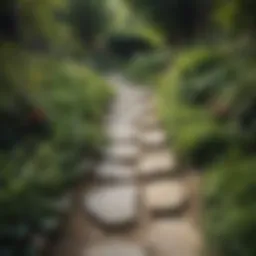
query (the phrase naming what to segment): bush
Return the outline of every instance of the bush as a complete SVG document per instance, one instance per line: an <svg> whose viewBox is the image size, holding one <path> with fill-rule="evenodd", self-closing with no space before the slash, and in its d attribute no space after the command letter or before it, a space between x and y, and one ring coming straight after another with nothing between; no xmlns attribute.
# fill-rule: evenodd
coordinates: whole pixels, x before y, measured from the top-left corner
<svg viewBox="0 0 256 256"><path fill-rule="evenodd" d="M82 65L77 64L71 61L67 62L59 62L52 60L46 68L48 75L42 82L41 87L34 91L33 95L49 116L55 131L55 135L51 141L51 145L56 151L60 153L63 164L62 168L68 169L75 164L82 155L95 157L105 142L102 126L102 119L112 93L110 89L105 82L101 79L93 72Z"/></svg>
<svg viewBox="0 0 256 256"><path fill-rule="evenodd" d="M223 53L222 53L213 49L211 50L201 50L199 49L186 53L180 60L181 65L180 70L181 68L181 81L180 90L181 98L188 103L193 104L205 105L213 98L217 97L220 90L225 87L227 82L230 82L230 80L234 79L234 73L225 60Z"/></svg>
<svg viewBox="0 0 256 256"><path fill-rule="evenodd" d="M211 116L207 109L203 109L196 105L192 106L184 100L180 91L182 86L186 86L184 83L185 78L184 74L191 61L184 53L173 65L171 71L168 69L161 79L160 83L158 100L159 102L159 111L162 117L164 123L169 134L170 142L174 146L178 153L185 162L191 164L195 164L201 166L209 160L214 160L217 156L221 156L223 145L227 145L226 134L222 132L221 125L217 124ZM203 150L208 150L205 153L205 159L199 154ZM215 142L213 138L218 138L218 143Z"/></svg>
<svg viewBox="0 0 256 256"><path fill-rule="evenodd" d="M0 17L1 21L0 30L0 62L1 92L0 109L2 116L9 118L10 125L5 122L1 123L1 133L4 129L11 139L11 151L0 151L0 164L1 168L0 179L0 255L12 256L17 255L31 256L40 254L35 247L35 236L47 234L55 229L59 224L62 211L60 205L63 194L86 170L79 168L82 159L98 156L101 147L105 140L101 124L111 93L107 85L93 72L82 65L72 62L69 58L81 51L80 44L73 35L73 24L78 31L80 36L91 46L105 27L104 23L91 24L83 31L79 30L85 25L79 21L96 21L104 11L100 7L101 2L89 1L87 5L81 1L72 2L71 15L74 19L71 24L67 19L67 1L10 1L4 0L1 6ZM48 136L44 141L32 138L30 129L29 134L13 148L13 142L16 142L23 127L23 122L28 120L22 116L26 109L24 102L31 102L45 113L53 131L52 136ZM84 15L83 10L90 12L94 11L92 15ZM15 118L11 119L9 112L15 113ZM53 56L58 56L61 60L54 59Z"/></svg>
<svg viewBox="0 0 256 256"><path fill-rule="evenodd" d="M171 58L171 53L166 51L158 51L158 52L146 54L140 54L134 57L128 64L128 66L125 71L126 75L130 78L140 82L151 83L153 83L156 79L159 74L168 66Z"/></svg>
<svg viewBox="0 0 256 256"><path fill-rule="evenodd" d="M253 196L255 192L255 173L256 162L254 159L256 146L255 135L255 99L256 95L255 86L254 64L249 59L241 61L240 56L241 51L233 52L223 56L224 62L215 65L221 69L236 72L236 76L231 76L232 73L228 73L221 79L217 79L219 75L212 61L208 62L204 57L208 54L204 51L183 53L174 64L172 71L167 70L162 77L159 89L158 106L169 136L170 143L177 151L184 163L201 167L206 171L203 177L204 183L203 196L204 200L205 234L208 248L207 255L239 256L244 255L253 256L256 252L254 231L256 227L255 211L256 205ZM209 93L202 103L188 99L183 95L192 96L197 86L202 87L198 82L203 79L205 72L209 77L209 81L205 85L219 81L213 92ZM195 79L193 84L189 85L191 76Z"/></svg>
<svg viewBox="0 0 256 256"><path fill-rule="evenodd" d="M0 197L1 216L0 229L0 252L10 249L6 243L7 236L12 244L11 248L20 241L27 245L26 251L22 250L23 255L30 255L28 251L32 248L31 235L27 238L27 234L48 233L55 229L60 220L60 213L58 205L65 190L70 187L75 180L82 175L79 165L84 158L97 156L105 140L102 128L102 119L112 93L108 87L95 73L83 66L72 62L59 61L33 57L30 78L32 86L30 90L31 96L48 115L54 132L53 136L44 142L31 142L29 138L21 144L11 153L1 154L1 173L0 180L1 184ZM23 233L19 234L19 227ZM19 253L21 249L16 246ZM28 239L26 244L23 239Z"/></svg>
<svg viewBox="0 0 256 256"><path fill-rule="evenodd" d="M107 7L103 0L89 0L85 1L81 0L75 0L69 1L70 9L70 15L69 19L76 33L83 43L88 48L93 48L99 36L105 33L108 28L109 24L109 20Z"/></svg>
<svg viewBox="0 0 256 256"><path fill-rule="evenodd" d="M204 178L205 212L205 225L207 241L210 246L209 250L214 251L213 255L232 255L237 256L246 255L250 256L255 255L256 251L255 242L256 236L255 238L256 219L255 212L256 206L254 198L255 192L255 170L256 162L254 158L244 157L239 153L234 155L230 156L223 162L216 164L212 167Z"/></svg>

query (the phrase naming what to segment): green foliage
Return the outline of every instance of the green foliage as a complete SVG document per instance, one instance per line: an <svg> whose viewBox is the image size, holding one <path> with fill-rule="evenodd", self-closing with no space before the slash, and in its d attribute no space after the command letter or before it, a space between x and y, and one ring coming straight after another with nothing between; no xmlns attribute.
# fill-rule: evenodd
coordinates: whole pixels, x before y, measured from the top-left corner
<svg viewBox="0 0 256 256"><path fill-rule="evenodd" d="M206 1L180 0L174 0L170 1L162 0L141 0L137 1L133 0L135 1L131 1L135 8L139 7L141 10L148 18L153 20L162 30L168 37L169 41L181 43L185 40L189 40L194 38L199 32L203 33L205 27L208 23L210 5L211 1Z"/></svg>
<svg viewBox="0 0 256 256"><path fill-rule="evenodd" d="M18 0L19 10L19 26L21 37L20 43L24 44L30 48L43 49L54 49L55 51L59 49L60 45L66 44L66 50L68 50L67 46L71 38L72 32L68 24L62 21L57 17L57 13L66 13L67 0L56 0L52 1L46 0L47 1L41 0L34 2L32 1Z"/></svg>
<svg viewBox="0 0 256 256"><path fill-rule="evenodd" d="M93 72L87 68L71 61L67 62L61 62L42 57L41 58L32 56L31 60L30 79L33 86L30 90L33 97L46 112L54 129L54 136L45 142L35 143L29 140L20 145L12 154L1 155L1 176L0 205L1 209L0 220L0 227L12 228L15 223L16 227L22 226L40 233L52 231L58 223L60 214L58 204L65 190L72 185L77 178L84 174L79 166L82 159L97 156L105 141L103 134L101 122L112 93L106 84ZM11 238L17 237L15 231ZM0 236L4 235L1 228Z"/></svg>
<svg viewBox="0 0 256 256"><path fill-rule="evenodd" d="M214 22L226 32L228 32L233 31L236 18L236 16L239 10L238 7L238 2L237 0L233 0L231 1L217 1L218 5L217 3L216 11L213 14L213 18Z"/></svg>
<svg viewBox="0 0 256 256"><path fill-rule="evenodd" d="M27 72L27 68L24 64L26 60L26 56L22 50L17 44L9 42L4 42L1 44L0 51L0 65L1 71L0 69L1 85L0 89L1 91L1 99L2 99L0 104L5 100L9 99L8 98L4 98L8 92L13 94L15 90L18 90L22 88L25 81Z"/></svg>
<svg viewBox="0 0 256 256"><path fill-rule="evenodd" d="M105 2L104 0L87 0L85 1L81 0L70 1L70 20L76 31L81 40L89 47L91 47L108 27L108 13L106 9Z"/></svg>
<svg viewBox="0 0 256 256"><path fill-rule="evenodd" d="M252 0L239 0L238 3L238 7L240 15L240 16L237 17L236 22L237 26L242 20L241 28L242 26L242 29L248 29L253 32L255 33L256 26L255 9L255 2Z"/></svg>
<svg viewBox="0 0 256 256"><path fill-rule="evenodd" d="M87 68L66 58L75 55L83 59L81 45L77 39L81 39L88 50L103 50L104 40L108 35L121 32L127 35L138 35L145 38L158 47L165 45L165 41L183 44L206 37L216 28L214 42L233 33L250 37L255 36L254 0L213 1L173 0L136 0L131 1L111 0L40 0L34 1L18 0L1 2L1 11L7 7L14 11L13 4L17 2L16 35L0 42L0 72L1 84L0 108L18 110L20 104L19 95L24 93L47 113L54 132L53 136L44 142L35 141L31 138L23 142L11 153L1 153L0 158L1 173L0 178L0 238L4 239L9 236L16 239L25 239L30 229L34 231L49 232L59 223L59 208L57 204L64 191L81 173L79 166L81 158L97 156L100 148L105 144L101 123L103 115L111 95L109 88L96 74ZM204 175L205 187L204 193L206 224L206 237L212 251L221 256L255 256L255 204L253 198L255 191L255 168L256 132L255 49L253 40L248 44L236 47L237 42L225 43L224 47L206 48L185 51L168 67L171 56L163 52L139 56L130 63L126 71L130 77L138 80L155 82L162 70L166 69L159 83L158 94L159 110L168 133L169 141L185 164L197 166L210 171ZM107 57L105 64L100 57L98 62L103 65L121 64L106 53ZM49 56L30 53L32 49L42 50ZM23 252L17 246L15 254L32 255L31 251ZM212 3L217 5L212 13ZM96 56L93 51L86 56ZM136 8L130 9L130 5Z"/></svg>
<svg viewBox="0 0 256 256"><path fill-rule="evenodd" d="M93 158L99 156L99 150L105 142L102 126L102 120L110 98L112 94L108 86L98 75L83 65L75 62L70 58L81 49L78 41L73 35L73 28L67 18L66 0L42 1L35 1L19 0L17 1L8 1L10 8L16 11L12 13L7 13L9 17L4 16L7 22L15 18L15 25L18 29L18 39L0 37L0 65L1 91L0 110L9 114L9 111L19 115L24 103L30 103L42 109L46 114L50 122L53 132L52 136L43 141L28 136L11 151L0 153L0 164L1 168L0 179L0 244L0 255L38 255L33 244L33 236L38 233L47 234L53 231L58 226L61 215L60 202L65 191L86 171L79 166L84 158Z"/></svg>
<svg viewBox="0 0 256 256"><path fill-rule="evenodd" d="M188 102L184 101L182 92L186 90L181 87L188 85L183 83L186 79L186 75L193 74L197 71L199 75L204 65L199 68L198 64L200 59L204 61L206 50L201 51L194 51L187 53L185 53L177 59L171 72L167 69L166 74L161 78L159 90L159 110L165 123L166 129L170 132L169 136L170 140L178 153L187 163L201 165L213 160L221 154L223 146L226 144L225 134L221 131L221 127L213 120L206 109L202 109L195 105L193 108ZM206 153L204 157L200 156L202 152ZM218 143L214 140L218 137Z"/></svg>
<svg viewBox="0 0 256 256"><path fill-rule="evenodd" d="M60 148L65 145L69 147L73 147L77 150L82 147L86 147L87 149L96 150L102 142L100 127L102 117L105 112L105 108L109 98L110 92L106 84L100 79L94 73L83 66L72 62L58 63L53 62L50 64L55 66L54 72L48 69L49 77L43 81L43 86L37 93L40 98L40 102L44 107L49 116L53 121L57 131L60 131L58 145Z"/></svg>
<svg viewBox="0 0 256 256"><path fill-rule="evenodd" d="M213 13L213 19L216 25L227 34L230 35L231 32L236 34L245 33L250 36L252 35L255 36L256 21L254 13L255 13L255 2L252 0L234 0L222 1L216 0L216 7Z"/></svg>
<svg viewBox="0 0 256 256"><path fill-rule="evenodd" d="M209 50L198 50L190 52L185 55L188 60L186 65L182 70L180 85L180 95L182 99L188 103L197 104L206 104L215 97L217 96L221 89L225 87L227 82L230 82L235 79L235 73L227 64L223 55L219 52L213 49Z"/></svg>
<svg viewBox="0 0 256 256"><path fill-rule="evenodd" d="M255 215L256 206L253 197L255 193L255 177L254 172L256 165L254 158L255 152L255 136L256 132L255 121L255 99L256 95L255 84L254 64L248 56L241 58L245 49L240 49L225 51L217 51L218 59L212 49L197 49L182 53L174 63L173 67L165 72L160 82L158 102L159 110L168 133L170 144L176 149L184 164L195 165L207 170L203 177L204 185L203 195L204 201L205 233L208 250L207 255L244 255L253 256L256 252L254 231L256 222ZM209 82L215 83L214 90L207 94L207 104L200 104L193 100L188 100L187 96L195 95L202 90L200 83L202 78L202 85L208 87ZM220 79L216 69L227 72ZM224 114L224 121L220 122L219 117ZM204 81L205 74L210 77ZM193 84L191 79L195 79Z"/></svg>
<svg viewBox="0 0 256 256"><path fill-rule="evenodd" d="M205 216L206 240L212 246L208 249L215 251L217 255L233 255L237 256L244 255L252 256L256 254L255 239L256 218L255 214L256 206L254 198L255 192L255 170L256 162L253 158L241 156L241 154L233 153L224 162L216 164L209 171L204 178L205 210L206 208Z"/></svg>
<svg viewBox="0 0 256 256"><path fill-rule="evenodd" d="M147 83L154 84L155 81L156 83L157 76L161 74L164 69L168 66L171 58L171 53L167 51L158 51L154 53L144 54L140 54L136 56L127 64L127 69L126 67L125 73L128 77L137 81Z"/></svg>

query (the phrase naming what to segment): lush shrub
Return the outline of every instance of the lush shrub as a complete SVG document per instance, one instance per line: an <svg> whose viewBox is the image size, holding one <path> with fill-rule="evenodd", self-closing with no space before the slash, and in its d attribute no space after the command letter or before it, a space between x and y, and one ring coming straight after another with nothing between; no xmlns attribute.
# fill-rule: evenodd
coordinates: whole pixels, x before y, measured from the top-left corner
<svg viewBox="0 0 256 256"><path fill-rule="evenodd" d="M208 50L199 50L201 49L187 52L179 61L181 64L180 86L180 90L181 98L188 103L195 104L204 105L208 103L211 99L216 97L221 89L225 87L227 83L230 83L230 80L234 79L234 73L232 69L227 64L222 53L214 49Z"/></svg>
<svg viewBox="0 0 256 256"><path fill-rule="evenodd" d="M154 83L157 77L162 71L166 69L166 68L169 64L171 59L171 53L167 51L158 51L154 53L144 54L140 54L131 59L131 61L129 62L125 71L126 75L130 78L135 80L140 81L147 83Z"/></svg>
<svg viewBox="0 0 256 256"><path fill-rule="evenodd" d="M222 132L220 125L216 123L209 113L207 108L203 109L196 105L192 106L190 102L185 101L181 91L184 91L186 87L184 73L189 70L188 67L190 66L191 60L191 54L189 55L184 54L173 64L171 69L168 69L160 82L159 93L159 110L169 135L170 141L184 161L191 164L201 165L206 162L212 160L221 155L224 144L226 147L226 134ZM199 56L193 52L192 54L197 58L201 58L201 53L205 54L205 52L198 52ZM205 153L205 157L199 156L203 150ZM218 143L214 140L218 137Z"/></svg>
<svg viewBox="0 0 256 256"><path fill-rule="evenodd" d="M174 64L173 68L169 70L163 75L159 89L158 106L169 136L171 145L176 149L178 154L185 163L202 167L207 171L203 176L204 184L203 196L204 200L205 233L208 250L207 255L238 255L255 255L256 251L254 230L256 221L255 216L256 205L253 196L255 192L255 172L256 163L254 159L255 153L255 99L256 95L255 84L254 64L247 59L246 61L240 59L241 51L222 56L225 61L212 66L212 61L205 66L208 61L197 54L201 52L205 57L205 50L182 54ZM195 87L206 72L209 77L209 82L220 81L213 91L207 95L207 104L201 104L187 99L184 95L192 96L194 89L186 91L191 76L195 81ZM217 80L216 66L221 69L235 71L236 76L229 75Z"/></svg>
<svg viewBox="0 0 256 256"><path fill-rule="evenodd" d="M71 147L91 149L91 150L96 149L102 142L102 134L100 126L105 109L107 103L110 95L110 91L106 84L91 71L83 66L72 62L58 63L53 61L50 65L48 72L49 75L43 81L42 87L35 93L39 102L44 108L48 114L56 130L56 142L60 148L64 145ZM56 67L51 70L52 67Z"/></svg>
<svg viewBox="0 0 256 256"><path fill-rule="evenodd" d="M82 41L87 47L93 47L97 40L99 36L107 30L109 20L107 7L105 1L99 0L89 0L85 1L81 0L75 0L69 1L70 9L70 22L73 26L76 33Z"/></svg>
<svg viewBox="0 0 256 256"><path fill-rule="evenodd" d="M71 62L61 62L38 57L31 60L29 91L31 96L46 113L52 125L53 135L47 141L39 143L28 139L21 144L11 153L1 154L1 171L0 180L1 184L0 195L1 218L0 227L0 252L12 248L21 241L28 246L26 250L22 249L23 255L30 255L28 251L31 250L31 238L30 234L50 232L58 225L60 219L59 204L64 191L82 174L80 166L81 160L97 156L105 140L102 128L102 119L109 101L111 94L109 87L93 72L84 66ZM16 253L22 251L16 245ZM6 239L12 243L9 248ZM24 238L29 240L24 242Z"/></svg>
<svg viewBox="0 0 256 256"><path fill-rule="evenodd" d="M67 188L86 170L79 168L82 159L97 156L100 148L105 141L101 124L111 93L107 85L93 72L87 68L68 59L80 49L80 45L72 35L72 27L67 18L67 1L63 0L21 1L9 1L5 0L1 3L0 20L0 72L1 84L0 103L1 119L5 114L4 128L2 122L0 129L9 132L9 136L13 140L11 144L17 141L17 135L23 127L18 125L26 120L21 114L26 108L23 103L30 103L45 112L53 133L44 141L32 138L30 129L27 137L23 140L11 151L0 152L0 164L1 168L0 179L0 255L39 255L33 248L34 234L52 231L57 226L60 219L60 200ZM78 8L72 10L73 23L83 39L90 44L102 30L102 19L100 23L93 24L98 18L97 14L102 18L100 4L95 8L94 1L87 1L81 5L87 9L80 9L79 1L71 1L73 6L78 3ZM83 32L79 30L85 24L79 24L80 21L92 21ZM15 118L11 119L12 125L7 124L6 119L10 117L9 113L15 113ZM91 15L84 15L84 11L91 11L90 6L95 12ZM63 60L52 59L57 56ZM43 51L45 56L39 56Z"/></svg>
<svg viewBox="0 0 256 256"><path fill-rule="evenodd" d="M208 255L233 255L238 256L245 255L252 256L256 254L255 239L256 218L255 214L256 206L254 196L256 192L255 188L255 170L256 162L254 158L244 157L239 153L234 153L222 162L214 165L209 171L204 178L204 190L203 190L205 198L205 220L206 240L210 246L209 251L213 251Z"/></svg>

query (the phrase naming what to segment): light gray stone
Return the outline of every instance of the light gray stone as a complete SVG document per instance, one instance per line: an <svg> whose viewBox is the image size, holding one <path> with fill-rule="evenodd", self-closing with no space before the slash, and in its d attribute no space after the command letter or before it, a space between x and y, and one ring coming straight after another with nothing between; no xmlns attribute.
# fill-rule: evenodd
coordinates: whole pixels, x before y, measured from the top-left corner
<svg viewBox="0 0 256 256"><path fill-rule="evenodd" d="M152 114L156 115L156 107L154 102L153 99L149 98L148 98L146 104L144 105L143 112L142 111L143 116L145 116L152 115Z"/></svg>
<svg viewBox="0 0 256 256"><path fill-rule="evenodd" d="M144 107L142 103L137 103L135 102L131 104L127 105L124 111L124 107L118 107L116 113L117 116L125 118L131 120L133 120L137 118L142 116L143 115L143 111Z"/></svg>
<svg viewBox="0 0 256 256"><path fill-rule="evenodd" d="M97 168L96 173L97 177L101 180L108 180L127 181L131 181L135 179L136 171L135 167L134 166L121 164L111 162L107 161L109 162L104 162Z"/></svg>
<svg viewBox="0 0 256 256"><path fill-rule="evenodd" d="M95 245L87 249L83 255L84 256L146 256L144 249L135 243L123 240L109 240L111 241L106 241Z"/></svg>
<svg viewBox="0 0 256 256"><path fill-rule="evenodd" d="M135 139L136 135L136 130L131 124L127 123L115 124L115 123L108 127L108 133L109 137L112 141L123 142L132 141Z"/></svg>
<svg viewBox="0 0 256 256"><path fill-rule="evenodd" d="M142 132L139 133L139 139L143 146L147 149L151 149L164 147L166 143L166 136L163 130L159 129L158 130L154 130L150 131Z"/></svg>
<svg viewBox="0 0 256 256"><path fill-rule="evenodd" d="M141 129L148 130L157 129L160 125L160 123L157 117L154 114L144 115L139 121L138 124Z"/></svg>
<svg viewBox="0 0 256 256"><path fill-rule="evenodd" d="M95 188L88 192L88 193L85 197L85 208L90 215L103 225L110 227L122 226L128 224L132 224L136 221L138 212L137 205L137 191L136 186L130 185L122 185L124 186L107 187Z"/></svg>
<svg viewBox="0 0 256 256"><path fill-rule="evenodd" d="M179 219L181 220L163 220L155 222L151 227L147 234L148 236L147 241L150 248L152 247L153 255L162 256L197 256L201 255L201 239L199 233L192 224L185 220Z"/></svg>
<svg viewBox="0 0 256 256"><path fill-rule="evenodd" d="M142 157L139 163L139 168L140 176L142 177L159 176L164 175L168 175L174 172L175 170L176 164L174 156L166 149L167 150L163 150L155 152L148 152L143 156Z"/></svg>
<svg viewBox="0 0 256 256"><path fill-rule="evenodd" d="M130 142L128 143L117 143L109 147L106 151L106 158L107 158L111 161L121 163L133 163L138 159L139 155L139 146L134 143Z"/></svg>
<svg viewBox="0 0 256 256"><path fill-rule="evenodd" d="M166 213L178 211L184 207L188 201L188 192L184 185L180 182L176 181L156 181L158 182L153 182L145 187L144 198L146 207L152 212L161 213Z"/></svg>

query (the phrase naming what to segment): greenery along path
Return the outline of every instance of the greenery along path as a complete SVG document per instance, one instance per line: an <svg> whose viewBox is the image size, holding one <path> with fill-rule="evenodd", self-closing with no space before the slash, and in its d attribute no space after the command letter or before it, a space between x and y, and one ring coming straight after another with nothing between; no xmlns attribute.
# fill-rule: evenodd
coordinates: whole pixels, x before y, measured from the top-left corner
<svg viewBox="0 0 256 256"><path fill-rule="evenodd" d="M104 151L104 157L102 161L96 168L94 181L79 190L79 198L75 212L71 218L66 236L54 255L69 256L145 256L149 255L160 256L200 256L201 242L199 227L197 220L197 198L195 186L197 182L197 177L179 169L174 156L167 147L165 135L157 119L151 94L147 89L131 85L121 77L113 76L109 79L117 90L117 95L106 121L106 128L110 140L108 147Z"/></svg>

